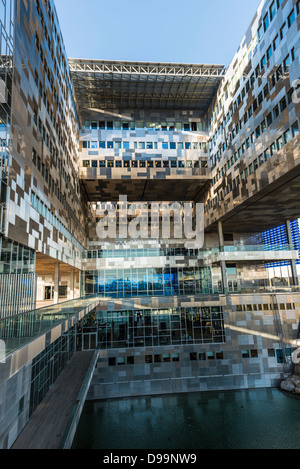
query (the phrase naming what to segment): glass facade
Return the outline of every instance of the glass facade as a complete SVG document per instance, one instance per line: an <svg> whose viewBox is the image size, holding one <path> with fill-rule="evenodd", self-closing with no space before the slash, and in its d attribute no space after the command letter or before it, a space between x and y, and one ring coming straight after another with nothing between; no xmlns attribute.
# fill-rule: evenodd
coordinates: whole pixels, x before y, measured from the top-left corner
<svg viewBox="0 0 300 469"><path fill-rule="evenodd" d="M161 268L127 269L92 271L83 272L83 284L86 295L97 294L104 296L116 298L148 296L174 296L202 294L206 294L211 293L212 289L211 272L210 268L191 267L185 268Z"/></svg>
<svg viewBox="0 0 300 469"><path fill-rule="evenodd" d="M275 245L284 244L288 244L287 230L285 225L282 225L266 231L263 234L263 241L264 245L268 245L269 247L274 246L275 250ZM294 249L300 251L300 233L299 220L297 219L290 222L291 231L293 244ZM281 262L269 264L266 266L269 268L283 266L287 266L291 263L287 261L288 262ZM300 265L300 261L299 258L296 262L296 264Z"/></svg>
<svg viewBox="0 0 300 469"><path fill-rule="evenodd" d="M0 176L0 232L4 233L5 229L7 190L9 176L10 156L11 134L11 110L12 92L13 70L13 54L14 32L14 4L13 0L1 1L0 2L0 18L1 30L0 53L1 58L0 77L0 92L1 96L0 103L0 163L1 167Z"/></svg>
<svg viewBox="0 0 300 469"><path fill-rule="evenodd" d="M35 272L35 251L27 247L21 245L8 239L4 238L0 238L0 274L26 274Z"/></svg>
<svg viewBox="0 0 300 469"><path fill-rule="evenodd" d="M224 319L222 306L215 307L203 307L183 308L116 311L100 311L92 313L77 325L77 348L82 350L126 348L134 347L176 345L225 343Z"/></svg>
<svg viewBox="0 0 300 469"><path fill-rule="evenodd" d="M75 329L74 327L48 347L37 357L32 361L31 387L30 400L30 417L34 411L45 396L50 388L54 383L66 364L70 359L74 352L75 342Z"/></svg>

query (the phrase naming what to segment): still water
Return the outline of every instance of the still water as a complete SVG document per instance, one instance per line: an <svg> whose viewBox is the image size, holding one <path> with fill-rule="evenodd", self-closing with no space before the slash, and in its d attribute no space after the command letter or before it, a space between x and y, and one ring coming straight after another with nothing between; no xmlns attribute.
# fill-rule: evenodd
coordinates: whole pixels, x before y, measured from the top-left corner
<svg viewBox="0 0 300 469"><path fill-rule="evenodd" d="M203 393L160 396L91 402L86 403L73 444L73 449L212 449L300 449L300 399L275 389L263 389L217 393Z"/></svg>

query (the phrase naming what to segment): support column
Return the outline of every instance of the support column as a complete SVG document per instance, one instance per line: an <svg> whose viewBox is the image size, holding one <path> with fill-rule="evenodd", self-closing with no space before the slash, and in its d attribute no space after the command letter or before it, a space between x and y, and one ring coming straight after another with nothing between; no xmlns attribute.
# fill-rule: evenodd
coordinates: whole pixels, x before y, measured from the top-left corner
<svg viewBox="0 0 300 469"><path fill-rule="evenodd" d="M59 292L60 274L60 264L58 263L56 264L55 264L54 283L54 304L58 304L59 300Z"/></svg>
<svg viewBox="0 0 300 469"><path fill-rule="evenodd" d="M296 263L295 260L291 260L290 263L291 263L292 277L293 284L294 286L298 286L299 285L299 281L297 273ZM292 232L291 231L290 220L286 220L286 224L288 243L289 245L293 246Z"/></svg>
<svg viewBox="0 0 300 469"><path fill-rule="evenodd" d="M75 282L75 269L73 268L71 268L70 277L70 298L71 300L74 299L75 293L74 294Z"/></svg>
<svg viewBox="0 0 300 469"><path fill-rule="evenodd" d="M221 270L223 289L224 293L226 293L228 288L227 277L226 262L224 261L222 261L220 262L221 266ZM223 233L222 222L218 222L218 228L219 246L220 248L224 247L224 240Z"/></svg>

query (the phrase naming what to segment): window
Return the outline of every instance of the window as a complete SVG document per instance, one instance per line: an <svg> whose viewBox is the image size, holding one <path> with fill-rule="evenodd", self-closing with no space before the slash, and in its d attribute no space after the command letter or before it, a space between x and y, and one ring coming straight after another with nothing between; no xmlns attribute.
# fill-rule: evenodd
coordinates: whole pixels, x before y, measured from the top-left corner
<svg viewBox="0 0 300 469"><path fill-rule="evenodd" d="M214 360L215 357L214 352L208 352L207 355L207 359L210 360Z"/></svg>
<svg viewBox="0 0 300 469"><path fill-rule="evenodd" d="M86 149L90 148L90 142L86 141L83 141L83 148Z"/></svg>
<svg viewBox="0 0 300 469"><path fill-rule="evenodd" d="M195 352L191 353L190 354L190 360L192 361L196 361L197 359L197 353Z"/></svg>
<svg viewBox="0 0 300 469"><path fill-rule="evenodd" d="M260 41L262 37L263 33L263 24L261 24L259 28L257 33L258 37L259 42Z"/></svg>
<svg viewBox="0 0 300 469"><path fill-rule="evenodd" d="M287 106L286 102L286 98L284 97L280 102L280 111L283 112L283 111Z"/></svg>
<svg viewBox="0 0 300 469"><path fill-rule="evenodd" d="M108 121L107 124L107 130L113 130L113 122L112 121Z"/></svg>
<svg viewBox="0 0 300 469"><path fill-rule="evenodd" d="M269 17L268 13L267 13L264 18L263 21L264 31L265 33L268 28L269 26Z"/></svg>
<svg viewBox="0 0 300 469"><path fill-rule="evenodd" d="M267 117L267 126L269 127L272 123L272 115L270 112Z"/></svg>
<svg viewBox="0 0 300 469"><path fill-rule="evenodd" d="M288 55L284 60L283 64L284 70L285 73L287 71L289 66L290 66L291 62L290 56Z"/></svg>
<svg viewBox="0 0 300 469"><path fill-rule="evenodd" d="M123 149L129 149L129 142L124 141L123 144Z"/></svg>
<svg viewBox="0 0 300 469"><path fill-rule="evenodd" d="M276 74L277 80L279 80L283 73L282 72L282 66L280 65L277 69Z"/></svg>
<svg viewBox="0 0 300 469"><path fill-rule="evenodd" d="M267 51L267 60L270 60L271 57L273 52L272 50L272 46L270 46Z"/></svg>
<svg viewBox="0 0 300 469"><path fill-rule="evenodd" d="M190 131L190 124L188 123L184 123L184 131Z"/></svg>
<svg viewBox="0 0 300 469"><path fill-rule="evenodd" d="M272 21L275 16L276 12L275 0L274 0L271 5L270 8L270 21Z"/></svg>
<svg viewBox="0 0 300 469"><path fill-rule="evenodd" d="M170 150L176 150L176 142L170 142Z"/></svg>
<svg viewBox="0 0 300 469"><path fill-rule="evenodd" d="M100 140L99 144L99 148L101 149L105 149L105 142L101 142ZM94 148L93 146L92 148Z"/></svg>
<svg viewBox="0 0 300 469"><path fill-rule="evenodd" d="M290 130L287 130L284 134L284 143L287 144L291 139L291 134Z"/></svg>
<svg viewBox="0 0 300 469"><path fill-rule="evenodd" d="M98 161L97 160L93 160L92 163L92 168L97 168L98 166Z"/></svg>
<svg viewBox="0 0 300 469"><path fill-rule="evenodd" d="M98 127L98 122L96 121L92 121L91 124L91 128L93 129L97 129Z"/></svg>
<svg viewBox="0 0 300 469"><path fill-rule="evenodd" d="M162 145L162 149L164 150L168 150L168 143L167 142L163 142Z"/></svg>
<svg viewBox="0 0 300 469"><path fill-rule="evenodd" d="M107 149L113 149L114 147L114 146L113 142L107 142Z"/></svg>
<svg viewBox="0 0 300 469"><path fill-rule="evenodd" d="M145 362L146 364L150 364L153 362L153 358L152 355L146 355L145 358Z"/></svg>
<svg viewBox="0 0 300 469"><path fill-rule="evenodd" d="M86 160L84 160L83 163L83 167L85 168L89 168L90 166L90 161Z"/></svg>
<svg viewBox="0 0 300 469"><path fill-rule="evenodd" d="M298 135L299 133L299 131L298 122L295 122L292 127L292 136L294 137Z"/></svg>
<svg viewBox="0 0 300 469"><path fill-rule="evenodd" d="M294 8L288 17L288 27L292 27L291 26L295 20L295 13Z"/></svg>
<svg viewBox="0 0 300 469"><path fill-rule="evenodd" d="M130 365L134 365L134 356L131 356L127 357L127 364Z"/></svg>
<svg viewBox="0 0 300 469"><path fill-rule="evenodd" d="M242 358L246 359L244 358L250 358L250 355L248 350L242 350Z"/></svg>
<svg viewBox="0 0 300 469"><path fill-rule="evenodd" d="M32 153L32 161L35 166L37 163L37 155L35 150L33 148Z"/></svg>
<svg viewBox="0 0 300 469"><path fill-rule="evenodd" d="M100 121L99 124L99 129L101 130L105 130L105 121Z"/></svg>
<svg viewBox="0 0 300 469"><path fill-rule="evenodd" d="M108 363L109 361L109 366L115 366L116 364L116 358L112 357L110 359L109 357Z"/></svg>
<svg viewBox="0 0 300 469"><path fill-rule="evenodd" d="M287 28L287 23L284 23L284 24L281 29L280 32L280 38L283 39L283 38L286 34L288 27Z"/></svg>
<svg viewBox="0 0 300 469"><path fill-rule="evenodd" d="M278 138L276 144L277 142L277 150L278 150L282 149L284 145L282 136Z"/></svg>
<svg viewBox="0 0 300 469"><path fill-rule="evenodd" d="M279 44L279 36L277 35L273 41L273 47L274 51L276 50Z"/></svg>
<svg viewBox="0 0 300 469"><path fill-rule="evenodd" d="M198 130L197 127L197 123L196 122L192 122L191 125L191 129L194 133L195 132Z"/></svg>
<svg viewBox="0 0 300 469"><path fill-rule="evenodd" d="M250 351L251 357L252 358L257 358L258 356L258 351L256 350L252 350Z"/></svg>
<svg viewBox="0 0 300 469"><path fill-rule="evenodd" d="M295 50L294 46L291 50L291 57L292 63L295 59Z"/></svg>
<svg viewBox="0 0 300 469"><path fill-rule="evenodd" d="M270 155L273 156L276 152L276 146L275 141L270 147Z"/></svg>
<svg viewBox="0 0 300 469"><path fill-rule="evenodd" d="M274 119L276 119L279 115L279 109L278 105L276 105L273 111L274 115Z"/></svg>

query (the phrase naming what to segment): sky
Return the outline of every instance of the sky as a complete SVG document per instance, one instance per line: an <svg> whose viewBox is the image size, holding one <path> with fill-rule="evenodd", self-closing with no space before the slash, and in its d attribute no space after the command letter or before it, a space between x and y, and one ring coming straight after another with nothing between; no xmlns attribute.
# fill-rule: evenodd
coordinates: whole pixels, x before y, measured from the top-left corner
<svg viewBox="0 0 300 469"><path fill-rule="evenodd" d="M234 55L260 4L260 0L84 0L55 0L56 7L68 57L77 58L108 60L210 64L220 64L228 66L232 60Z"/></svg>

